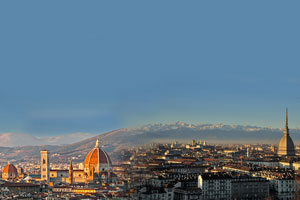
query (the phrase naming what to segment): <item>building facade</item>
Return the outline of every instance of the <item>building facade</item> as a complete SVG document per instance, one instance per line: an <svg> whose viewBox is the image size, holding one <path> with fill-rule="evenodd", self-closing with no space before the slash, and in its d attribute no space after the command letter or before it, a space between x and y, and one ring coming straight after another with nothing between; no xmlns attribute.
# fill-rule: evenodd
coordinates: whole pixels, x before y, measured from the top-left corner
<svg viewBox="0 0 300 200"><path fill-rule="evenodd" d="M242 176L240 177L234 178L231 183L231 193L232 199L248 199L265 200L269 195L269 181L263 178L259 177Z"/></svg>
<svg viewBox="0 0 300 200"><path fill-rule="evenodd" d="M68 169L50 169L49 151L45 150L41 151L41 180L46 181L52 185L63 183L71 184L76 183L86 183L101 182L106 181L104 182L110 181L112 173L112 163L110 158L106 152L100 147L99 142L99 138L97 138L96 144L94 148L89 152L85 159L84 164L84 169L74 169L71 161Z"/></svg>
<svg viewBox="0 0 300 200"><path fill-rule="evenodd" d="M50 169L49 154L50 154L49 151L45 150L43 150L39 153L41 153L41 180L46 181L48 184L50 179L49 175Z"/></svg>
<svg viewBox="0 0 300 200"><path fill-rule="evenodd" d="M232 176L226 173L202 173L198 178L198 186L202 191L202 198L208 200L220 200L231 199L231 182Z"/></svg>

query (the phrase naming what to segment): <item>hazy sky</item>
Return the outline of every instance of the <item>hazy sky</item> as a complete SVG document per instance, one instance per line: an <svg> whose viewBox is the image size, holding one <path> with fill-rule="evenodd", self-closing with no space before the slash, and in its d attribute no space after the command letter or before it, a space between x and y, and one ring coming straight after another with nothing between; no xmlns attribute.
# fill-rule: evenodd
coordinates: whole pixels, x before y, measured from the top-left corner
<svg viewBox="0 0 300 200"><path fill-rule="evenodd" d="M118 128L157 122L175 122L241 124L264 126L283 127L285 107L290 107L290 128L300 127L300 50L299 1L178 1L174 0L152 1L78 1L0 1L0 132L22 132L40 136L79 132L102 132Z"/></svg>

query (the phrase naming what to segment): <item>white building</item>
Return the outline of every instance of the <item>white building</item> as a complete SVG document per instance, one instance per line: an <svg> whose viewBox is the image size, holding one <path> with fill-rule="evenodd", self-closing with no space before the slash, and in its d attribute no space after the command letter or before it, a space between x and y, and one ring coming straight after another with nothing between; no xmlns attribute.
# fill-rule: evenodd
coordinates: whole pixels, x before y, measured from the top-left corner
<svg viewBox="0 0 300 200"><path fill-rule="evenodd" d="M173 200L173 192L174 188L172 186L171 188L165 187L143 187L138 194L138 198L136 199L143 200L155 200L153 199L162 200Z"/></svg>
<svg viewBox="0 0 300 200"><path fill-rule="evenodd" d="M280 169L282 170L273 171L269 170L263 171L257 174L257 175L262 177L265 178L270 181L270 187L275 191L278 198L281 199L293 199L296 193L297 187L297 183L294 177L293 171L292 170L284 169Z"/></svg>
<svg viewBox="0 0 300 200"><path fill-rule="evenodd" d="M204 173L201 175L199 175L198 180L198 187L203 190L202 191L202 198L208 200L212 199L216 200L221 199L231 199L231 181L232 177L229 174L225 173Z"/></svg>

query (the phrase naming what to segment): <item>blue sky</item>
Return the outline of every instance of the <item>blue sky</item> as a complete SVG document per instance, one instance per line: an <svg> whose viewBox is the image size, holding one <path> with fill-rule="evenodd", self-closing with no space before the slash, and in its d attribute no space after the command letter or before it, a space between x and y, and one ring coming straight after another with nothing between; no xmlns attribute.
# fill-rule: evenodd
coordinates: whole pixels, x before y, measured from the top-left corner
<svg viewBox="0 0 300 200"><path fill-rule="evenodd" d="M280 127L284 126L284 114L286 105L290 110L290 128L300 127L300 59L299 1L124 1L73 1L1 1L0 6L0 132L22 132L39 136L56 135L77 132L102 132L123 127L136 126L148 123L161 122L166 123L180 121L195 123L247 124L251 125Z"/></svg>

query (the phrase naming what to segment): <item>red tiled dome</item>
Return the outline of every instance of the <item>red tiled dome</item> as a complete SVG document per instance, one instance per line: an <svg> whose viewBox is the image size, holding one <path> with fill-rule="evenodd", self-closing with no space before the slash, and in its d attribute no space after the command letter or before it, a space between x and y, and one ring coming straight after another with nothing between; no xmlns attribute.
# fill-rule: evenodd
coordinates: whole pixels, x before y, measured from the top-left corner
<svg viewBox="0 0 300 200"><path fill-rule="evenodd" d="M3 172L4 173L13 173L17 174L18 173L16 168L13 164L9 164L5 166Z"/></svg>
<svg viewBox="0 0 300 200"><path fill-rule="evenodd" d="M90 151L86 158L84 162L85 165L97 164L101 165L102 164L107 164L111 165L111 161L110 158L106 152L100 148L95 147L95 148Z"/></svg>
<svg viewBox="0 0 300 200"><path fill-rule="evenodd" d="M111 162L110 158L106 152L101 148L100 149L99 143L99 139L97 139L95 147L90 151L86 158L83 165L91 167L97 165L98 165L99 168L102 165L111 166Z"/></svg>

